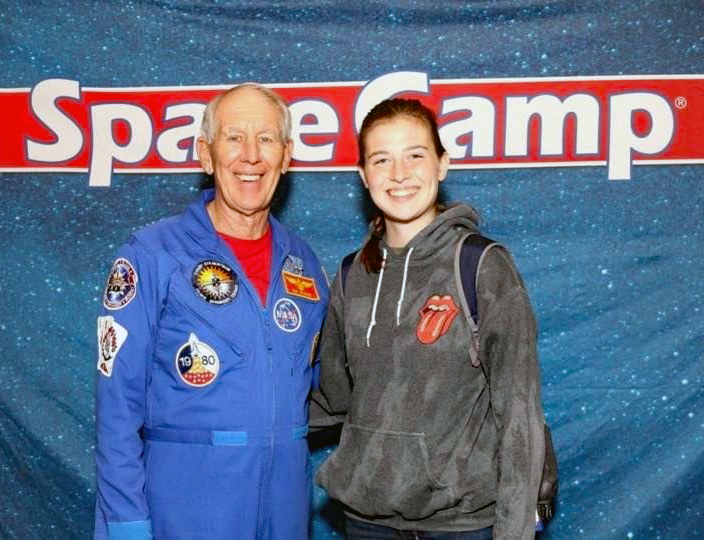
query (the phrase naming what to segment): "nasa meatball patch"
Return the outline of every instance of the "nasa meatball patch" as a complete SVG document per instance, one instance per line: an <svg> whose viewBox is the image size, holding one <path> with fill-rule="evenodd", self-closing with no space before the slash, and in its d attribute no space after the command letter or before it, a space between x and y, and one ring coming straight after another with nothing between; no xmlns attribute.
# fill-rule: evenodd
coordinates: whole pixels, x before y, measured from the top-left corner
<svg viewBox="0 0 704 540"><path fill-rule="evenodd" d="M301 313L297 305L291 300L287 298L281 298L276 303L273 312L273 317L277 326L282 330L286 332L295 332L300 328L302 320Z"/></svg>
<svg viewBox="0 0 704 540"><path fill-rule="evenodd" d="M128 331L113 319L111 315L97 318L98 352L98 363L97 367L99 372L106 377L110 377L112 373L114 361L121 347L124 343L128 335Z"/></svg>
<svg viewBox="0 0 704 540"><path fill-rule="evenodd" d="M136 295L136 287L138 280L137 274L130 262L124 258L117 258L113 264L107 284L104 293L103 304L106 309L115 310L125 307Z"/></svg>

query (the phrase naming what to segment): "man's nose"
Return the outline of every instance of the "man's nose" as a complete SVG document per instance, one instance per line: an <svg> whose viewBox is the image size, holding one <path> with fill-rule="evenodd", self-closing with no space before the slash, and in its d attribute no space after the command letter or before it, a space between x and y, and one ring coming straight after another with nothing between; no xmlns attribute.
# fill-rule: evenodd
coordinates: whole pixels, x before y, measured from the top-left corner
<svg viewBox="0 0 704 540"><path fill-rule="evenodd" d="M256 163L260 160L259 153L259 147L255 138L247 138L243 144L242 149L241 156L241 160L248 163Z"/></svg>

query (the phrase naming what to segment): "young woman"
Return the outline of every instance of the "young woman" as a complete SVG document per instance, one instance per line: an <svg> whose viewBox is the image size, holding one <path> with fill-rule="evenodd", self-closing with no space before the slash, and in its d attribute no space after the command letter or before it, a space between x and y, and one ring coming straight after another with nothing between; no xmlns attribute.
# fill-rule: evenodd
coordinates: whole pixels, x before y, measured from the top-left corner
<svg viewBox="0 0 704 540"><path fill-rule="evenodd" d="M392 538L462 539L533 538L537 497L544 457L543 417L536 349L536 324L524 286L507 251L499 247L490 248L478 268L476 292L481 316L480 338L481 363L469 359L471 333L460 306L464 292L456 284L455 255L461 238L477 229L478 216L471 207L460 203L445 209L437 205L438 187L448 173L449 159L441 143L434 114L417 100L389 99L376 106L365 119L359 135L359 173L379 213L370 228L370 234L342 282L339 271L333 287L321 344L321 376L319 400L329 414L345 414L340 444L318 471L317 482L345 506L349 539Z"/></svg>

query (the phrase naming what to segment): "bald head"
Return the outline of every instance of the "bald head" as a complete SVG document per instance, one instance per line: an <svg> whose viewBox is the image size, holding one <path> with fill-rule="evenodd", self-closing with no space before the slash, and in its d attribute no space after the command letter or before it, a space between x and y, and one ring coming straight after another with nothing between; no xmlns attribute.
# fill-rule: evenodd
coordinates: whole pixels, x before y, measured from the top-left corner
<svg viewBox="0 0 704 540"><path fill-rule="evenodd" d="M235 94L245 91L253 91L257 92L270 101L277 111L279 117L278 128L281 142L285 143L291 139L291 118L287 105L277 93L270 89L257 83L253 83L249 82L238 85L220 94L211 100L206 107L203 116L201 128L201 135L209 144L213 142L214 135L218 128L218 123L217 110L221 102Z"/></svg>

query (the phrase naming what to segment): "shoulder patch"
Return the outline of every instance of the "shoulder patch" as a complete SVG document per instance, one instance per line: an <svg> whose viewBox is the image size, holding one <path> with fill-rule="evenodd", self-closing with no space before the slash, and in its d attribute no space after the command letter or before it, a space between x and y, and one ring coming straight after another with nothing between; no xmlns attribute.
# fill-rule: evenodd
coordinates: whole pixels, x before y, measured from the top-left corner
<svg viewBox="0 0 704 540"><path fill-rule="evenodd" d="M136 287L138 280L138 275L129 261L125 258L119 258L114 261L104 293L103 304L106 309L115 310L125 307L136 295Z"/></svg>
<svg viewBox="0 0 704 540"><path fill-rule="evenodd" d="M98 371L106 377L110 377L112 373L114 361L121 347L124 343L128 335L128 331L122 326L114 320L113 316L105 316L97 318L98 352Z"/></svg>

